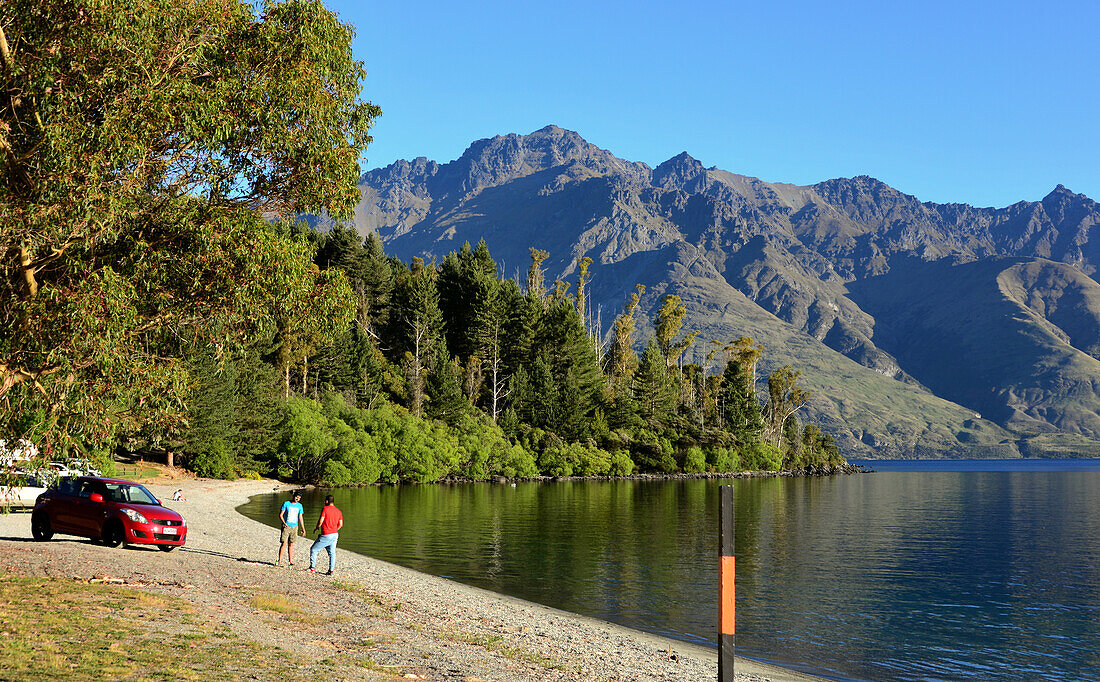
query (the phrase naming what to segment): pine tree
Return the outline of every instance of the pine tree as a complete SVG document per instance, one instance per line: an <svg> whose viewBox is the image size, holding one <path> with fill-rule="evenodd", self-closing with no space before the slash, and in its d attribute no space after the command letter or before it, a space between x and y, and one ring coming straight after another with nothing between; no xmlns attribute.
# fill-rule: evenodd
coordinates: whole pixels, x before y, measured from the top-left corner
<svg viewBox="0 0 1100 682"><path fill-rule="evenodd" d="M443 344L438 344L431 368L427 375L426 390L428 399L427 406L428 415L452 425L456 424L469 409L470 405L464 394L460 377L460 372L455 361L449 357Z"/></svg>
<svg viewBox="0 0 1100 682"><path fill-rule="evenodd" d="M500 284L500 305L504 313L504 337L508 340L503 345L503 365L505 374L512 375L531 360L535 334L543 313L542 301L534 296L523 294L514 280L506 280Z"/></svg>
<svg viewBox="0 0 1100 682"><path fill-rule="evenodd" d="M452 355L464 360L474 353L474 345L472 335L472 319L469 313L469 307L474 298L475 278L471 265L473 254L469 242L465 242L459 252L451 252L444 259L439 270L438 286L439 292L439 304L446 331L447 346Z"/></svg>
<svg viewBox="0 0 1100 682"><path fill-rule="evenodd" d="M410 410L419 417L423 411L426 376L430 361L437 351L437 345L443 343L443 319L440 310L435 268L427 265L419 258L414 258L407 277L397 291L397 311L394 326L401 334L394 342L402 351L402 365L405 370Z"/></svg>
<svg viewBox="0 0 1100 682"><path fill-rule="evenodd" d="M668 368L663 355L655 342L651 341L642 355L638 369L634 376L633 398L638 402L640 417L645 423L663 425L668 423L675 409L676 399L673 385L670 379Z"/></svg>
<svg viewBox="0 0 1100 682"><path fill-rule="evenodd" d="M386 257L381 239L372 231L365 239L363 245L364 251L362 260L353 285L365 307L365 318L368 331L376 340L389 321L390 310L395 283L395 272L390 259Z"/></svg>
<svg viewBox="0 0 1100 682"><path fill-rule="evenodd" d="M759 404L751 387L749 376L744 367L737 359L732 359L727 362L718 396L719 411L725 428L732 434L739 443L748 444L757 440L764 426Z"/></svg>
<svg viewBox="0 0 1100 682"><path fill-rule="evenodd" d="M534 346L541 354L545 354L550 365L555 388L554 393L559 400L567 386L570 391L576 390L576 399L569 402L568 409L559 401L555 418L551 422L560 436L570 429L566 425L591 416L602 400L603 377L596 360L595 350L575 308L569 300L559 300L540 319L536 332Z"/></svg>
<svg viewBox="0 0 1100 682"><path fill-rule="evenodd" d="M221 362L209 351L195 357L191 372L194 382L193 395L188 407L188 428L184 434L184 450L188 467L203 476L215 478L232 478L235 474L234 466L236 457L235 444L237 437L237 428L234 417L236 409L238 372L235 364L231 361Z"/></svg>

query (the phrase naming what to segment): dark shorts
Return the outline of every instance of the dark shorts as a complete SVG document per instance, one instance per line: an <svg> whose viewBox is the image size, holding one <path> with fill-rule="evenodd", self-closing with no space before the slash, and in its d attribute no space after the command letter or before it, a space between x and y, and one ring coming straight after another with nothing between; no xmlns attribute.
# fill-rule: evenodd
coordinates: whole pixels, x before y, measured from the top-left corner
<svg viewBox="0 0 1100 682"><path fill-rule="evenodd" d="M281 535L281 543L294 542L298 534L298 526L290 526L288 527L283 527Z"/></svg>

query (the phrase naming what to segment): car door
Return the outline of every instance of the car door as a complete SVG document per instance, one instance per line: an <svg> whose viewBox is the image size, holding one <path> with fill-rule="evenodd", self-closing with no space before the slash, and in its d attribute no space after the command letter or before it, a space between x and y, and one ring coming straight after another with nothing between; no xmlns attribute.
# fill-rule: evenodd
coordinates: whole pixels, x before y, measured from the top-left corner
<svg viewBox="0 0 1100 682"><path fill-rule="evenodd" d="M98 502L91 500L91 494L100 494L106 499L107 489L101 481L80 479L80 486L77 497L73 506L74 516L74 525L78 528L74 532L90 537L98 537L101 533L102 524L108 510L105 502Z"/></svg>
<svg viewBox="0 0 1100 682"><path fill-rule="evenodd" d="M51 523L57 532L70 533L81 532L79 506L80 502L79 494L82 483L80 479L60 479L55 490L51 494L48 505L48 509Z"/></svg>

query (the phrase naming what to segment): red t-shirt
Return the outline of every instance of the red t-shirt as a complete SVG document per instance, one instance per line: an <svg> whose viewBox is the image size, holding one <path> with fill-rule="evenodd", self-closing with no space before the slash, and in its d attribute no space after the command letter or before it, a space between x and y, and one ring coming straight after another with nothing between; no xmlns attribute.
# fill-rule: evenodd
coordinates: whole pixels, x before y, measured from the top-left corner
<svg viewBox="0 0 1100 682"><path fill-rule="evenodd" d="M322 511L321 534L325 535L330 534L337 533L341 525L342 519L342 512L332 504L324 507Z"/></svg>

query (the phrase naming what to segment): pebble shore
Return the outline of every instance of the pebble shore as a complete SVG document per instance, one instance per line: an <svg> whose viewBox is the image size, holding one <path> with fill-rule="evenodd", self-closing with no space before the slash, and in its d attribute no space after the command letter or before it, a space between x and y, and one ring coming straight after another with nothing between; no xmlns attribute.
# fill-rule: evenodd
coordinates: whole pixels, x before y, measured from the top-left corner
<svg viewBox="0 0 1100 682"><path fill-rule="evenodd" d="M46 544L30 541L29 514L17 513L0 516L0 569L66 578L102 575L182 596L205 606L228 626L263 645L281 647L307 660L320 658L369 632L387 644L370 653L379 666L411 679L516 680L717 680L717 651L656 636L486 591L339 549L336 577L307 573L310 538L298 538L293 569L274 567L279 538L277 530L240 515L234 509L253 495L291 489L271 480L222 481L184 478L146 486L188 520L187 546L168 554L145 548L110 549L80 538L59 535ZM315 639L290 638L253 612L239 597L240 590L262 588L296 596L333 617L331 625ZM737 679L746 682L791 682L820 679L745 659L737 659ZM378 609L362 608L348 598L347 585L355 583L374 596ZM345 679L376 679L371 671L349 671ZM182 488L187 502L168 502L175 488Z"/></svg>

